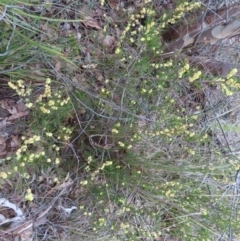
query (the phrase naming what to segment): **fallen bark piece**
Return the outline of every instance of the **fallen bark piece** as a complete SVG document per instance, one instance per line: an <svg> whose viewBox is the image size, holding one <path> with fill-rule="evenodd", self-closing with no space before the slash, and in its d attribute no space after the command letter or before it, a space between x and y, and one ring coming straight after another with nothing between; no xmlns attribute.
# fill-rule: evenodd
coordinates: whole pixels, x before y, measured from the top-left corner
<svg viewBox="0 0 240 241"><path fill-rule="evenodd" d="M232 6L228 7L219 10L215 13L209 13L195 20L195 22L187 25L183 27L179 26L175 28L171 27L169 28L171 29L164 34L168 36L174 36L169 40L175 40L174 41L166 45L164 49L164 54L171 52L181 52L183 48L187 47L190 45L200 43L207 43L214 44L217 40L222 39L229 38L238 35L240 32L240 6L237 4L233 4Z"/></svg>

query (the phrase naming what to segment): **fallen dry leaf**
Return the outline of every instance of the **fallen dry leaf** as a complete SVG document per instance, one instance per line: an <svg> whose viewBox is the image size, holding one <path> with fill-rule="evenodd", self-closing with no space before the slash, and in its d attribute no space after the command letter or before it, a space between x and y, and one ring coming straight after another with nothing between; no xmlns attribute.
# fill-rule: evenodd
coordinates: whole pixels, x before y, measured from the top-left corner
<svg viewBox="0 0 240 241"><path fill-rule="evenodd" d="M4 128L6 126L7 122L7 118L4 118L4 119L0 121L0 129Z"/></svg>
<svg viewBox="0 0 240 241"><path fill-rule="evenodd" d="M95 28L99 30L102 29L99 25L92 17L88 16L87 16L83 22L83 23L86 27L90 27Z"/></svg>
<svg viewBox="0 0 240 241"><path fill-rule="evenodd" d="M59 71L61 69L62 65L60 61L58 61L55 65L55 69L54 67L55 71Z"/></svg>
<svg viewBox="0 0 240 241"><path fill-rule="evenodd" d="M5 109L9 109L14 102L12 101L14 100L2 99L0 102L1 103L1 107Z"/></svg>
<svg viewBox="0 0 240 241"><path fill-rule="evenodd" d="M46 74L37 69L35 68L37 67L30 67L31 70L36 74L40 76L41 76L45 77L46 75Z"/></svg>
<svg viewBox="0 0 240 241"><path fill-rule="evenodd" d="M104 79L103 72L97 71L95 73L96 78L99 82L104 83L105 77Z"/></svg>
<svg viewBox="0 0 240 241"><path fill-rule="evenodd" d="M114 36L107 35L104 39L103 41L103 45L107 47L114 45L115 41L115 40Z"/></svg>
<svg viewBox="0 0 240 241"><path fill-rule="evenodd" d="M26 110L26 108L25 104L21 102L17 102L16 106L17 112L24 112L22 111Z"/></svg>
<svg viewBox="0 0 240 241"><path fill-rule="evenodd" d="M1 103L1 107L5 109L9 108L8 107L8 105L7 100L1 100L0 103Z"/></svg>
<svg viewBox="0 0 240 241"><path fill-rule="evenodd" d="M15 148L14 149L18 147L19 146L18 137L13 135L11 135L11 140L10 144L11 148Z"/></svg>
<svg viewBox="0 0 240 241"><path fill-rule="evenodd" d="M4 142L5 144L5 139L4 138L0 136L0 144L1 146Z"/></svg>
<svg viewBox="0 0 240 241"><path fill-rule="evenodd" d="M17 103L13 100L9 100L6 99L2 100L1 101L1 106L2 108L7 110L10 114L16 114L18 111L19 113L18 108L20 109L23 108L22 105L22 103Z"/></svg>
<svg viewBox="0 0 240 241"><path fill-rule="evenodd" d="M13 115L18 113L18 111L16 107L15 106L11 106L11 108L9 109L7 109L9 113Z"/></svg>
<svg viewBox="0 0 240 241"><path fill-rule="evenodd" d="M7 118L7 120L12 120L20 118L29 114L29 111L26 111L22 112L16 113Z"/></svg>
<svg viewBox="0 0 240 241"><path fill-rule="evenodd" d="M0 153L1 155L4 150L5 150L6 146L6 142L5 138L4 138L0 136Z"/></svg>

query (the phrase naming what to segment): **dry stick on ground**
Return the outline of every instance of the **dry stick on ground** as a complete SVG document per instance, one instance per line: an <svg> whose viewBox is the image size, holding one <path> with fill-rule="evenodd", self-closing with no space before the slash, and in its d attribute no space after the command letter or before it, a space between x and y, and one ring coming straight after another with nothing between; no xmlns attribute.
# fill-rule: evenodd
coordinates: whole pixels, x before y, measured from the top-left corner
<svg viewBox="0 0 240 241"><path fill-rule="evenodd" d="M184 48L189 47L201 43L212 44L221 39L230 38L239 34L240 34L240 6L237 4L233 4L228 7L220 9L216 12L209 12L205 14L191 23L183 27L179 26L175 28L175 29L171 27L169 31L167 31L167 36L172 36L173 40L178 35L180 36L171 43L166 45L164 49L164 53L159 57L165 59L175 55L179 59L183 58L187 58L192 65L198 65L200 69L205 70L209 72L214 75L220 75L225 76L232 68L236 68L239 70L237 76L240 76L240 65L235 66L234 64L228 63L214 59L203 57L190 57L181 53ZM224 21L227 17L229 22Z"/></svg>

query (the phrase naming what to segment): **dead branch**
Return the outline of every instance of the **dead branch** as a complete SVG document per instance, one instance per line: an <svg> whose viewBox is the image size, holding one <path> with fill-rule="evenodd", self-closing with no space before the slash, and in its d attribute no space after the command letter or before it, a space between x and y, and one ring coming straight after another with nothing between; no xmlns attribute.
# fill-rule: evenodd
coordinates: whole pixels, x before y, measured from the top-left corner
<svg viewBox="0 0 240 241"><path fill-rule="evenodd" d="M192 23L189 20L189 24L183 27L180 26L175 28L170 26L170 31L167 35L173 36L172 39L176 38L177 34L179 36L176 40L171 43L166 45L164 49L164 53L175 52L181 52L183 48L193 44L200 43L209 43L211 44L216 42L217 40L232 37L240 33L240 19L239 21L240 14L240 7L238 4L234 4L228 7L220 8L216 13L210 12L198 18ZM226 23L226 18L228 18L228 23Z"/></svg>

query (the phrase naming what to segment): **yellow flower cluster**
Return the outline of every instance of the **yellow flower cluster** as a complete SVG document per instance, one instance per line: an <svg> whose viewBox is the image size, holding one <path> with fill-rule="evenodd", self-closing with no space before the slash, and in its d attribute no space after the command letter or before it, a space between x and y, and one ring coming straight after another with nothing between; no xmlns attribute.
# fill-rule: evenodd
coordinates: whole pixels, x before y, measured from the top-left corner
<svg viewBox="0 0 240 241"><path fill-rule="evenodd" d="M26 88L24 84L23 85L23 80L18 80L16 84L13 84L15 83L9 81L8 84L8 85L11 89L15 90L18 95L22 97L26 97L30 95L32 93L32 89L30 88ZM31 108L33 105L29 100L28 98L25 98L25 103L26 107Z"/></svg>
<svg viewBox="0 0 240 241"><path fill-rule="evenodd" d="M169 197L170 198L175 196L174 192L172 191L174 190L167 190L165 193L166 197Z"/></svg>
<svg viewBox="0 0 240 241"><path fill-rule="evenodd" d="M59 146L58 146L55 144L53 144L52 147L54 150L59 151L60 150Z"/></svg>
<svg viewBox="0 0 240 241"><path fill-rule="evenodd" d="M54 135L50 132L46 132L46 134L45 132L46 136L51 137Z"/></svg>
<svg viewBox="0 0 240 241"><path fill-rule="evenodd" d="M118 46L115 51L115 54L119 54L121 51L120 46L125 38L127 33L131 30L131 27L135 27L137 23L138 27L138 32L144 29L144 33L147 34L152 29L154 29L155 23L153 22L148 23L144 28L140 23L140 19L144 19L147 14L148 17L154 15L155 13L155 11L145 7L143 7L140 12L141 13L133 14L130 16L130 20L129 22L123 31L122 31L119 43L118 42ZM149 40L150 36L146 37L148 38L142 37L141 40L143 43L145 40ZM137 34L137 33L136 29L131 32L131 36L133 36ZM131 38L130 38L130 42L133 43L135 39ZM157 35L157 30L155 32ZM148 2L147 0L146 2Z"/></svg>
<svg viewBox="0 0 240 241"><path fill-rule="evenodd" d="M110 166L114 163L111 161L106 161L95 170L91 173L91 180L95 180L93 179L95 178L97 174L99 174L101 170L103 170L106 166ZM92 155L91 157L90 155L87 159L87 161L88 165L85 168L85 169L88 173L91 169L90 168L90 166L93 161ZM89 182L86 181L81 181L80 184L85 185Z"/></svg>
<svg viewBox="0 0 240 241"><path fill-rule="evenodd" d="M235 75L238 71L235 67L234 69L233 69L228 73L227 78L228 79L229 79Z"/></svg>
<svg viewBox="0 0 240 241"><path fill-rule="evenodd" d="M187 63L179 70L178 74L179 78L182 78L183 74L189 70L189 64Z"/></svg>
<svg viewBox="0 0 240 241"><path fill-rule="evenodd" d="M166 19L167 15L165 12L162 16L162 20Z"/></svg>
<svg viewBox="0 0 240 241"><path fill-rule="evenodd" d="M226 83L228 86L236 89L240 89L240 84L238 83L237 82L237 81L231 78L227 80Z"/></svg>
<svg viewBox="0 0 240 241"><path fill-rule="evenodd" d="M80 181L80 184L84 186L88 184L88 181L86 180L82 180L84 181Z"/></svg>
<svg viewBox="0 0 240 241"><path fill-rule="evenodd" d="M167 14L165 13L162 15L161 20L162 20L160 25L159 26L160 28L164 28L169 24L167 23L175 24L176 22L176 20L180 19L183 15L185 13L192 10L200 7L202 5L198 2L193 3L185 2L183 3L182 3L177 7L176 7L174 12L172 18L168 19L165 18L167 18Z"/></svg>
<svg viewBox="0 0 240 241"><path fill-rule="evenodd" d="M24 174L23 172L23 177L27 179L31 178L30 177L30 175L29 174L25 172Z"/></svg>
<svg viewBox="0 0 240 241"><path fill-rule="evenodd" d="M123 142L119 141L118 143L120 147L124 147L125 145Z"/></svg>
<svg viewBox="0 0 240 241"><path fill-rule="evenodd" d="M101 227L106 225L106 219L102 218L100 218L98 220L100 228Z"/></svg>
<svg viewBox="0 0 240 241"><path fill-rule="evenodd" d="M115 124L111 131L112 131L113 135L114 133L117 134L119 133L119 130L118 130L121 125L119 122Z"/></svg>
<svg viewBox="0 0 240 241"><path fill-rule="evenodd" d="M33 201L34 200L34 196L31 191L30 187L28 190L27 188L27 194L25 196L25 200L28 201Z"/></svg>
<svg viewBox="0 0 240 241"><path fill-rule="evenodd" d="M216 81L219 82L225 82L225 79L221 78L217 78Z"/></svg>
<svg viewBox="0 0 240 241"><path fill-rule="evenodd" d="M22 152L18 153L15 154L17 155L16 159L19 160L23 157L23 159L24 163L23 161L21 164L21 166L25 166L25 163L24 162L32 162L35 160L40 158L41 157L45 156L45 152L43 151L41 152L33 154L35 153L31 153L30 155L22 157L24 156L21 154L23 154Z"/></svg>
<svg viewBox="0 0 240 241"><path fill-rule="evenodd" d="M130 29L132 23L130 21L122 32L119 43L118 42L118 46L115 51L115 54L119 54L121 51L120 46L124 39L126 35L126 34Z"/></svg>
<svg viewBox="0 0 240 241"><path fill-rule="evenodd" d="M106 161L105 164L104 162L100 168L100 170L102 170L107 166L108 166L112 165L112 161Z"/></svg>
<svg viewBox="0 0 240 241"><path fill-rule="evenodd" d="M19 161L21 160L20 167L24 167L25 165L25 163L31 163L34 161L39 159L40 158L42 159L44 156L47 163L49 163L53 161L49 158L45 158L46 154L45 151L39 151L32 153L31 152L29 153L27 152L28 148L28 145L35 145L36 147L36 142L38 142L42 139L40 138L42 137L35 135L34 136L27 139L23 136L22 138L23 142L21 146L16 152L16 160ZM60 149L59 147L54 144L53 146L52 144L52 149L58 152ZM60 160L57 156L55 159L55 164L59 164L60 162ZM14 169L16 172L18 169L17 165Z"/></svg>
<svg viewBox="0 0 240 241"><path fill-rule="evenodd" d="M191 11L196 8L197 8L201 7L201 3L199 2L190 3L188 2L183 2L185 3L181 3L178 7L176 7L175 11L178 12L187 11L185 12Z"/></svg>
<svg viewBox="0 0 240 241"><path fill-rule="evenodd" d="M161 64L152 63L151 66L155 68L156 69L158 69L159 68Z"/></svg>
<svg viewBox="0 0 240 241"><path fill-rule="evenodd" d="M41 140L41 137L39 135L35 135L33 136L28 139L27 140L25 136L22 137L22 140L24 140L24 143L25 145L32 144Z"/></svg>
<svg viewBox="0 0 240 241"><path fill-rule="evenodd" d="M0 178L5 179L8 177L7 173L5 172L0 172Z"/></svg>
<svg viewBox="0 0 240 241"><path fill-rule="evenodd" d="M227 96L231 96L233 93L233 92L229 90L225 84L221 84L221 89Z"/></svg>
<svg viewBox="0 0 240 241"><path fill-rule="evenodd" d="M154 16L155 15L155 11L148 7L147 8L145 7L143 7L140 12L142 19L145 15L150 16ZM152 1L146 1L145 4L146 7L147 2L148 3ZM138 16L137 14L136 16Z"/></svg>
<svg viewBox="0 0 240 241"><path fill-rule="evenodd" d="M40 136L34 135L34 136L28 139L27 139L23 135L22 140L24 140L23 144L22 145L16 152L16 159L19 160L22 158L22 154L27 151L28 147L28 145L33 144L41 140ZM35 158L39 158L41 156L45 154L39 153L37 154L30 154L30 156L29 157L25 156L24 159L24 161L32 162Z"/></svg>
<svg viewBox="0 0 240 241"><path fill-rule="evenodd" d="M237 81L232 78L238 71L239 70L235 68L231 70L226 77L226 81L222 78L217 79L218 82L223 82L225 81L225 83L222 83L220 86L222 91L228 96L234 95L233 94L233 92L228 88L240 89L240 85Z"/></svg>
<svg viewBox="0 0 240 241"><path fill-rule="evenodd" d="M115 128L113 128L112 131L112 133L116 133L116 135L119 131Z"/></svg>
<svg viewBox="0 0 240 241"><path fill-rule="evenodd" d="M59 93L58 92L56 93L52 96L51 89L51 82L52 82L50 78L47 78L45 85L44 93L37 98L36 102L40 102L41 104L39 108L43 114L50 114L52 110L58 110L59 106L63 106L69 103L70 99L68 96L66 99L62 99L62 95ZM50 99L45 103L43 103L43 99L45 98L46 99Z"/></svg>
<svg viewBox="0 0 240 241"><path fill-rule="evenodd" d="M49 98L52 97L51 88L51 82L52 82L50 78L46 78L44 93L39 96L38 97L36 101L38 103L39 101L42 105L38 108L44 113L47 114L51 113L51 110L58 110L58 106L63 106L69 103L70 99L68 96L66 99L62 99L62 95L60 93L56 93L55 92L53 100ZM18 80L16 84L13 83L9 81L8 84L11 89L15 90L18 95L22 97L26 97L30 95L32 93L32 89L28 88L27 90L26 88L23 83L24 83L23 80ZM33 107L33 105L28 98L25 98L25 103L26 107L31 108ZM47 103L41 103L43 102L43 98L47 98L49 99Z"/></svg>
<svg viewBox="0 0 240 241"><path fill-rule="evenodd" d="M117 47L115 51L115 54L119 54L121 51L120 47Z"/></svg>
<svg viewBox="0 0 240 241"><path fill-rule="evenodd" d="M167 197L171 198L175 196L176 192L176 190L180 188L180 183L178 182L170 181L165 183L162 185L162 189L164 190L162 190L166 197Z"/></svg>
<svg viewBox="0 0 240 241"><path fill-rule="evenodd" d="M195 151L191 149L189 149L188 152L190 155L195 155Z"/></svg>
<svg viewBox="0 0 240 241"><path fill-rule="evenodd" d="M24 84L23 85L23 80L18 80L16 84L13 84L15 83L9 81L8 84L8 85L11 89L15 90L18 95L22 97L24 97L29 96L32 92L32 91L29 87L27 90Z"/></svg>
<svg viewBox="0 0 240 241"><path fill-rule="evenodd" d="M169 61L163 64L160 64L160 67L164 66L165 67L169 67L173 65L173 64L172 60Z"/></svg>
<svg viewBox="0 0 240 241"><path fill-rule="evenodd" d="M60 132L59 135L57 137L58 140L63 139L65 141L69 141L70 138L73 131L71 128L67 127L63 127L61 130L61 134Z"/></svg>
<svg viewBox="0 0 240 241"><path fill-rule="evenodd" d="M58 158L55 159L55 164L59 165L58 164L60 163L60 159Z"/></svg>
<svg viewBox="0 0 240 241"><path fill-rule="evenodd" d="M199 72L196 72L193 76L189 77L189 82L192 82L196 80L200 77L201 73L201 71L197 71Z"/></svg>
<svg viewBox="0 0 240 241"><path fill-rule="evenodd" d="M201 4L200 2L188 3L190 2L186 2L182 3L178 6L176 7L172 18L168 20L169 23L174 24L176 23L176 20L180 19L184 13L191 11L194 9L198 8L202 5Z"/></svg>
<svg viewBox="0 0 240 241"><path fill-rule="evenodd" d="M47 78L46 80L44 94L43 93L42 97L51 97L51 85L50 87L51 82L52 82L50 78Z"/></svg>

